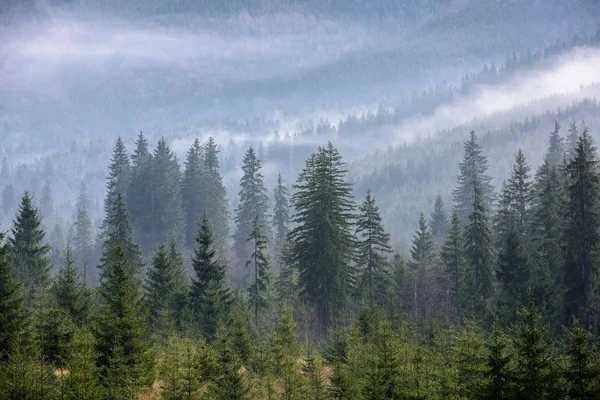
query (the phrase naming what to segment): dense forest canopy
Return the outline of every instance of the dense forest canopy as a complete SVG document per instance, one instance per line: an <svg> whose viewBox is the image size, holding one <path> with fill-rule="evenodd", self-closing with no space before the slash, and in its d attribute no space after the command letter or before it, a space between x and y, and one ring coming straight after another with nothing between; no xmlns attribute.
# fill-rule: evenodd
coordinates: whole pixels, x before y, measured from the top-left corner
<svg viewBox="0 0 600 400"><path fill-rule="evenodd" d="M75 1L5 1L0 8L0 152L0 399L565 399L600 399L600 103L600 9L595 1L430 1L426 2L358 1Z"/></svg>

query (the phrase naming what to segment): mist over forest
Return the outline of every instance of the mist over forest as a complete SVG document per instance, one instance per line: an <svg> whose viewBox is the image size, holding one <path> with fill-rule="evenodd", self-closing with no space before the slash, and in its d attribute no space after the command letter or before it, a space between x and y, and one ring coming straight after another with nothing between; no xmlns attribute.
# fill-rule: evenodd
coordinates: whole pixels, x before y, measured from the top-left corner
<svg viewBox="0 0 600 400"><path fill-rule="evenodd" d="M425 2L309 0L214 1L102 0L1 0L0 15L0 399L264 399L469 399L600 398L600 157L600 6L596 0L434 0Z"/></svg>

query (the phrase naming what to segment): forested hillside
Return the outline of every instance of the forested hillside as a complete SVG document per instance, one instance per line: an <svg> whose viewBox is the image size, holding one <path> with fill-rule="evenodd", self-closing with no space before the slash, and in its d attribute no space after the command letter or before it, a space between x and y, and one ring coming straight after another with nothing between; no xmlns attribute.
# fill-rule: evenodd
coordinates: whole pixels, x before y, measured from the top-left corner
<svg viewBox="0 0 600 400"><path fill-rule="evenodd" d="M600 399L600 389L600 6L593 0L545 1L276 1L18 1L0 3L0 140L0 400L207 400Z"/></svg>

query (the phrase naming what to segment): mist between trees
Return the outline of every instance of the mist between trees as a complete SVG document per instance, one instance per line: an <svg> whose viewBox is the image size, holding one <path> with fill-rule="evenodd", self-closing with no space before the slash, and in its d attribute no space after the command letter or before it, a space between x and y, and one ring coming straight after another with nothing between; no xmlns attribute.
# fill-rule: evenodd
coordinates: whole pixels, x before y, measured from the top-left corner
<svg viewBox="0 0 600 400"><path fill-rule="evenodd" d="M572 124L566 131L556 122L543 163L532 173L525 153L516 148L513 167L498 194L491 183L485 152L475 131L467 136L450 206L439 195L430 218L421 213L409 253L393 251L374 194L367 190L362 199L354 199L343 158L332 142L311 154L293 185L280 176L271 192L264 185L260 158L251 146L245 153L235 211L233 237L229 238L227 195L220 174L216 147L212 138L202 145L197 139L189 148L182 174L172 151L162 138L152 152L142 133L130 155L120 138L115 142L109 168L104 221L97 239L92 238L85 188L80 189L74 239L61 250L47 245L42 220L45 201L39 210L28 192L23 193L11 230L3 238L0 253L0 348L2 353L1 390L8 398L133 398L139 395L155 398L286 398L385 399L408 398L594 398L600 395L600 365L598 357L600 180L597 151L586 125ZM64 263L53 266L52 254L61 251Z"/></svg>

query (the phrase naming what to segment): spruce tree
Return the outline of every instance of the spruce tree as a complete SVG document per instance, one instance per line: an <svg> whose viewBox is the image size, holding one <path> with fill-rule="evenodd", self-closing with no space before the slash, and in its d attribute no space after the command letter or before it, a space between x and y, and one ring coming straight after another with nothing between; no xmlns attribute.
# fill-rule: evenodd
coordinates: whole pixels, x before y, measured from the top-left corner
<svg viewBox="0 0 600 400"><path fill-rule="evenodd" d="M93 226L88 212L89 206L89 201L86 187L82 182L77 200L76 207L75 224L74 222L75 229L74 246L77 258L79 259L82 267L87 265L91 260L93 249Z"/></svg>
<svg viewBox="0 0 600 400"><path fill-rule="evenodd" d="M481 398L492 400L506 400L513 399L515 394L515 375L513 367L512 353L506 335L499 329L497 319L495 319L489 341L486 345L487 351L486 370L487 380L483 389Z"/></svg>
<svg viewBox="0 0 600 400"><path fill-rule="evenodd" d="M547 289L554 298L557 294L558 284L562 279L562 272L564 256L562 238L565 222L563 208L566 199L563 180L558 165L554 165L547 156L537 172L533 189L533 197L531 213L530 244L532 251L532 255L536 255L538 262L546 268L551 278L551 287Z"/></svg>
<svg viewBox="0 0 600 400"><path fill-rule="evenodd" d="M434 206L434 210L431 216L429 223L432 235L434 239L435 243L438 248L441 247L447 228L448 220L442 198L439 194L436 198Z"/></svg>
<svg viewBox="0 0 600 400"><path fill-rule="evenodd" d="M565 156L565 151L563 143L563 139L560 135L560 126L557 120L555 120L555 125L554 129L550 134L549 143L549 147L548 151L547 156L550 162L554 165L560 165L563 160Z"/></svg>
<svg viewBox="0 0 600 400"><path fill-rule="evenodd" d="M149 352L149 334L146 322L147 316L143 306L142 289L141 281L137 267L128 257L124 247L118 242L107 244L114 247L105 249L104 259L109 267L105 269L99 286L100 308L94 332L96 340L95 348L98 355L97 363L99 367L103 384L112 394L133 393L153 381L152 370L152 364Z"/></svg>
<svg viewBox="0 0 600 400"><path fill-rule="evenodd" d="M205 204L203 204L203 198L204 170L203 149L198 139L195 139L187 153L182 183L182 202L185 214L186 226L186 246L192 248L195 242L195 233L197 229L197 224L205 208Z"/></svg>
<svg viewBox="0 0 600 400"><path fill-rule="evenodd" d="M159 244L158 248L152 260L150 268L147 275L144 287L145 299L147 305L149 321L149 325L152 326L155 332L166 333L167 330L181 323L181 306L185 307L185 298L182 298L188 289L186 278L183 269L174 238L169 248L163 244Z"/></svg>
<svg viewBox="0 0 600 400"><path fill-rule="evenodd" d="M387 297L387 292L389 288L391 278L389 270L389 265L386 255L392 252L389 243L390 236L385 232L379 210L375 202L375 198L371 196L371 191L368 190L364 202L360 207L356 222L357 248L358 280L358 288L361 294L371 301L381 305Z"/></svg>
<svg viewBox="0 0 600 400"><path fill-rule="evenodd" d="M227 197L227 192L223 184L220 171L217 146L212 137L210 137L203 147L204 151L204 171L205 171L203 196L204 212L208 217L211 230L214 236L215 247L223 254L228 247L229 235L229 209Z"/></svg>
<svg viewBox="0 0 600 400"><path fill-rule="evenodd" d="M136 241L140 242L146 239L146 233L151 229L153 204L151 195L153 194L155 184L152 167L152 155L149 150L148 141L141 131L137 138L134 151L131 157L132 163L130 173L130 180L127 192L123 198L129 207L127 207L136 236Z"/></svg>
<svg viewBox="0 0 600 400"><path fill-rule="evenodd" d="M466 302L473 311L482 312L485 305L485 301L492 295L493 272L493 259L494 255L487 215L487 210L484 204L483 192L479 184L475 183L475 195L472 214L469 217L469 222L465 230L465 267L466 265L465 278L466 283L465 291L471 299Z"/></svg>
<svg viewBox="0 0 600 400"><path fill-rule="evenodd" d="M499 252L496 276L501 288L500 299L500 304L504 309L502 314L503 322L509 322L514 319L517 310L526 304L531 283L531 269L529 257L524 247L521 236L514 221L505 236L502 246Z"/></svg>
<svg viewBox="0 0 600 400"><path fill-rule="evenodd" d="M540 314L536 310L535 305L531 300L528 306L524 308L521 314L521 319L517 327L517 336L515 342L515 347L517 351L517 390L519 394L519 398L528 399L541 399L548 398L551 391L551 374L552 362L548 344L544 338L542 327L540 322L541 318Z"/></svg>
<svg viewBox="0 0 600 400"><path fill-rule="evenodd" d="M567 394L569 399L594 399L600 397L600 360L598 357L598 346L592 342L593 335L582 327L579 321L575 320L572 327L567 330L564 344L567 361L564 372L567 383Z"/></svg>
<svg viewBox="0 0 600 400"><path fill-rule="evenodd" d="M144 232L146 237L141 243L146 249L150 249L159 243L166 243L174 235L178 242L183 242L185 235L185 220L182 206L181 187L181 174L179 164L176 157L167 144L165 139L161 137L153 154L151 163L152 173L151 180L153 189L149 194L149 200L151 205L149 214L145 216L145 220L150 222L150 231Z"/></svg>
<svg viewBox="0 0 600 400"><path fill-rule="evenodd" d="M355 242L351 226L354 216L354 205L351 194L351 185L346 182L346 171L340 155L335 147L330 142L326 147L322 147L307 160L305 168L299 175L292 201L296 213L292 219L296 227L290 231L288 238L290 245L290 260L299 271L299 284L302 295L310 305L315 307L317 319L321 327L328 328L341 313L353 284L354 272L352 264Z"/></svg>
<svg viewBox="0 0 600 400"><path fill-rule="evenodd" d="M307 378L308 381L306 393L307 397L313 400L326 400L326 389L322 363L313 347L308 344L304 360L303 373Z"/></svg>
<svg viewBox="0 0 600 400"><path fill-rule="evenodd" d="M224 327L220 325L217 330L215 344L215 348L217 356L217 371L212 392L213 397L217 400L243 400L248 398L248 392L249 392L246 373L242 372L242 364Z"/></svg>
<svg viewBox="0 0 600 400"><path fill-rule="evenodd" d="M447 284L448 302L452 309L456 313L461 314L465 306L464 302L463 279L463 275L465 266L464 249L464 241L461 223L457 213L453 212L449 228L446 233L446 238L442 247L441 253L441 257L444 273L444 280Z"/></svg>
<svg viewBox="0 0 600 400"><path fill-rule="evenodd" d="M419 225L413 237L410 251L412 259L410 263L410 268L412 276L413 286L412 291L413 315L417 317L422 314L423 296L423 281L425 274L435 265L435 258L434 241L425 217L421 212L419 219Z"/></svg>
<svg viewBox="0 0 600 400"><path fill-rule="evenodd" d="M261 230L259 218L256 216L253 222L252 230L247 240L252 243L253 251L245 266L253 268L253 278L248 290L249 298L251 307L254 312L254 323L258 328L259 322L259 313L268 309L271 295L271 283L270 262L268 254L266 253L267 245L267 239Z"/></svg>
<svg viewBox="0 0 600 400"><path fill-rule="evenodd" d="M586 129L579 139L573 160L567 165L568 179L568 189L566 210L565 249L564 280L566 288L564 304L566 320L568 324L573 316L581 319L586 327L592 326L592 321L594 296L598 289L600 261L599 255L600 227L599 201L600 191L600 179L598 171L598 161L596 149Z"/></svg>
<svg viewBox="0 0 600 400"><path fill-rule="evenodd" d="M20 291L21 285L16 279L9 254L9 245L4 242L4 234L0 232L0 361L5 362L13 355L14 350L18 338L22 333L25 327L25 316L23 308L23 300Z"/></svg>
<svg viewBox="0 0 600 400"><path fill-rule="evenodd" d="M487 169L487 157L482 154L482 150L477 136L474 131L471 131L469 140L464 143L464 147L465 153L462 161L459 165L460 173L457 178L457 186L453 193L454 205L464 227L468 223L468 219L474 210L475 190L478 185L481 192L481 199L485 208L490 209L494 199L494 190L491 181L491 177L486 175Z"/></svg>
<svg viewBox="0 0 600 400"><path fill-rule="evenodd" d="M511 217L514 218L514 222L518 231L525 238L525 231L529 224L529 212L531 200L531 183L529 173L530 167L527 165L525 157L519 148L510 178L508 181L509 198L511 199Z"/></svg>
<svg viewBox="0 0 600 400"><path fill-rule="evenodd" d="M133 239L133 233L127 208L120 193L115 196L114 203L109 210L105 221L104 236L104 251L99 268L102 275L110 272L111 265L111 260L114 255L110 253L118 248L122 248L128 261L127 265L131 266L139 273L143 272L144 267L144 263L140 247Z"/></svg>
<svg viewBox="0 0 600 400"><path fill-rule="evenodd" d="M455 337L452 350L453 356L453 367L457 369L458 375L458 390L462 397L470 399L481 393L485 380L486 359L485 358L485 344L482 332L474 319L467 318L459 329L459 334Z"/></svg>
<svg viewBox="0 0 600 400"><path fill-rule="evenodd" d="M11 229L12 236L10 239L10 255L13 267L16 273L18 278L23 285L23 291L27 304L31 305L35 297L46 291L50 285L50 261L48 254L51 247L44 243L45 234L37 211L33 206L31 197L28 192L25 192L22 198L18 213Z"/></svg>
<svg viewBox="0 0 600 400"><path fill-rule="evenodd" d="M373 400L386 399L397 399L405 397L402 391L402 383L400 378L402 374L400 357L396 344L397 340L389 323L384 320L378 331L375 339L372 365L367 375L367 381L363 391L365 399Z"/></svg>
<svg viewBox="0 0 600 400"><path fill-rule="evenodd" d="M82 283L79 272L74 265L73 258L70 246L66 246L64 266L59 270L52 287L51 291L59 309L70 317L73 322L80 323L86 321L88 312L89 305L87 301L84 284Z"/></svg>
<svg viewBox="0 0 600 400"><path fill-rule="evenodd" d="M47 180L42 188L41 193L39 200L39 210L40 218L44 220L48 225L46 226L51 226L51 222L54 221L55 217L54 204L51 185Z"/></svg>
<svg viewBox="0 0 600 400"><path fill-rule="evenodd" d="M301 352L296 331L296 325L293 319L291 310L289 306L283 306L279 320L275 328L275 335L273 343L273 349L275 365L275 370L282 381L283 390L283 394L282 398L291 400L303 398L303 383L298 362Z"/></svg>
<svg viewBox="0 0 600 400"><path fill-rule="evenodd" d="M65 369L69 373L61 378L61 383L63 387L64 398L71 400L79 399L92 400L99 400L103 399L103 391L99 379L99 371L96 364L97 354L94 348L94 337L87 327L82 327L77 330L74 335L69 347L68 356L65 362Z"/></svg>
<svg viewBox="0 0 600 400"><path fill-rule="evenodd" d="M576 150L578 145L578 141L580 136L576 123L572 122L569 127L568 134L566 138L565 151L565 157L567 162L571 162L575 158Z"/></svg>
<svg viewBox="0 0 600 400"><path fill-rule="evenodd" d="M290 221L288 199L288 189L284 184L281 173L279 173L276 186L273 192L274 207L273 212L273 226L275 229L275 235L274 242L277 252L280 253L288 231L288 225Z"/></svg>
<svg viewBox="0 0 600 400"><path fill-rule="evenodd" d="M204 337L211 342L215 337L218 324L224 323L228 320L231 302L231 294L229 289L226 285L226 265L217 259L214 247L212 234L207 216L204 213L196 240L197 245L192 259L192 263L196 276L192 281L190 296L192 310L196 313L198 322Z"/></svg>
<svg viewBox="0 0 600 400"><path fill-rule="evenodd" d="M122 198L126 198L127 188L129 187L130 177L130 167L129 158L124 144L120 136L115 143L109 167L109 174L107 178L107 192L104 205L105 211L105 217L103 225L103 232L106 227L110 218L112 217L111 213L114 204L118 195L121 195Z"/></svg>
<svg viewBox="0 0 600 400"><path fill-rule="evenodd" d="M257 220L260 229L267 237L269 234L267 223L268 203L267 191L263 183L263 176L261 172L261 161L257 158L253 148L251 146L244 156L242 169L243 175L240 181L239 204L236 210L236 215L234 219L236 224L236 232L233 237L236 255L243 264L249 259L252 251L247 239L252 232L254 221Z"/></svg>

